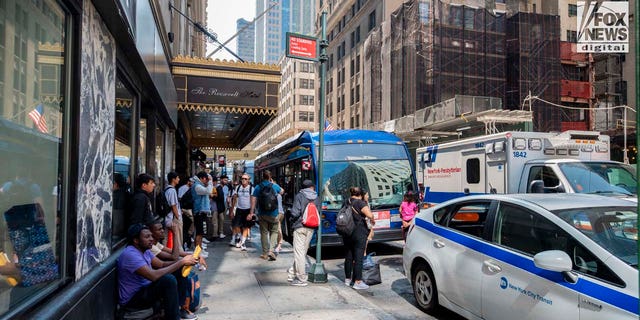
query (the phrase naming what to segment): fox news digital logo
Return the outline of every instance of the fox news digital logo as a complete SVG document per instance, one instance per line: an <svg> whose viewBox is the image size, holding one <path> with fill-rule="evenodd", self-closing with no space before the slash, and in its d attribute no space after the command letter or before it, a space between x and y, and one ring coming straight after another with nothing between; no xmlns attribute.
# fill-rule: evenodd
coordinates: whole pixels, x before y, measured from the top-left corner
<svg viewBox="0 0 640 320"><path fill-rule="evenodd" d="M577 44L577 51L583 53L627 53L629 49L629 28L628 5L628 1L615 1L587 0L587 1L577 1L577 25L578 29Z"/></svg>

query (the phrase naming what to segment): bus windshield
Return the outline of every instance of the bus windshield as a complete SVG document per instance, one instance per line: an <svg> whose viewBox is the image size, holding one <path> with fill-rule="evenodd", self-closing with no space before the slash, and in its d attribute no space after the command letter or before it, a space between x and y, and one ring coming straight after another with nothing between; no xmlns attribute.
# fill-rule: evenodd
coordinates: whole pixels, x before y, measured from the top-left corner
<svg viewBox="0 0 640 320"><path fill-rule="evenodd" d="M341 208L345 199L349 197L348 191L350 187L357 186L361 187L368 191L370 196L369 205L372 210L396 208L400 206L405 192L409 190L414 190L411 171L410 163L405 157L405 160L369 160L347 161L336 161L324 162L323 185L323 208L327 210L337 210Z"/></svg>

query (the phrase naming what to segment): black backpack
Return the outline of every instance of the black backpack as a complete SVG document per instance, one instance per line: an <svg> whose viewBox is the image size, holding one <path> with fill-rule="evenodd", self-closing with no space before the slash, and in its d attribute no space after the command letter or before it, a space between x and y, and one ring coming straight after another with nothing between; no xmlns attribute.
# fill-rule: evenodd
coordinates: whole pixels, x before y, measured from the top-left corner
<svg viewBox="0 0 640 320"><path fill-rule="evenodd" d="M260 185L260 191L257 201L258 199L259 208L263 211L273 211L277 209L278 205L277 196L272 183L266 185Z"/></svg>
<svg viewBox="0 0 640 320"><path fill-rule="evenodd" d="M355 229L355 223L353 215L355 211L349 201L339 211L336 216L336 231L339 235L343 236L348 237L352 235Z"/></svg>
<svg viewBox="0 0 640 320"><path fill-rule="evenodd" d="M179 200L180 205L181 209L193 209L194 207L194 200L191 188L189 188L183 195Z"/></svg>
<svg viewBox="0 0 640 320"><path fill-rule="evenodd" d="M169 203L165 195L165 193L170 187L166 187L163 192L158 192L156 195L155 203L156 205L155 210L155 214L161 217L161 218L165 218L168 214L172 212L172 207Z"/></svg>

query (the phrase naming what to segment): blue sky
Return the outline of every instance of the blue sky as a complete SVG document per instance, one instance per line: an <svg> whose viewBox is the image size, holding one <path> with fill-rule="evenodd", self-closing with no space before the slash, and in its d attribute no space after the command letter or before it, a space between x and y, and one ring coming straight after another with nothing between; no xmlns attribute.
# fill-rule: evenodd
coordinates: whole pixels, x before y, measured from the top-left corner
<svg viewBox="0 0 640 320"><path fill-rule="evenodd" d="M218 40L223 43L225 42L236 33L236 20L240 18L250 21L255 17L255 0L208 0L207 17L208 17L207 26L218 34ZM223 49L222 49L210 58L219 59L235 60L234 57ZM236 43L235 39L225 46L235 52L237 51ZM207 56L217 47L211 44L207 44Z"/></svg>

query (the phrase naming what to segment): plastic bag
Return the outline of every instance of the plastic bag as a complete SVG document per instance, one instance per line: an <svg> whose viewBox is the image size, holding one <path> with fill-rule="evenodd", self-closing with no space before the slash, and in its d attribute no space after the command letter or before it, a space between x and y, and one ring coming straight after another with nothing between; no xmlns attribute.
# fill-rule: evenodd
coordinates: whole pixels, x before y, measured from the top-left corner
<svg viewBox="0 0 640 320"><path fill-rule="evenodd" d="M375 261L374 263L373 257L377 254L374 252L372 252L368 254L363 258L363 269L367 269L372 268L375 266Z"/></svg>
<svg viewBox="0 0 640 320"><path fill-rule="evenodd" d="M381 280L380 265L376 262L373 267L363 269L362 274L362 281L363 281L368 285L373 285L380 284Z"/></svg>

